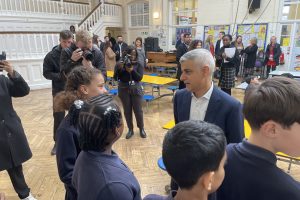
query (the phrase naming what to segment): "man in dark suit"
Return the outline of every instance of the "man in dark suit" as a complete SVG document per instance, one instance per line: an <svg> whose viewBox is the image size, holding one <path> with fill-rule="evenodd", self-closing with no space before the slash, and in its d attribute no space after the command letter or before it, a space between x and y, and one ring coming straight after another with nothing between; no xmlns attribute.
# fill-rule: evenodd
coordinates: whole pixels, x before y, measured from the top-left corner
<svg viewBox="0 0 300 200"><path fill-rule="evenodd" d="M177 70L177 76L176 76L179 81L179 89L181 89L185 88L185 86L183 82L184 81L180 81L180 77L182 72L181 71L181 65L179 61L182 56L187 52L188 52L188 48L191 41L191 34L189 33L185 33L184 36L184 43L182 43L178 46L176 54Z"/></svg>
<svg viewBox="0 0 300 200"><path fill-rule="evenodd" d="M217 40L215 48L215 54L213 55L217 55L215 56L219 55L219 52L220 50L223 46L223 41L222 39L225 34L226 33L222 31L220 32L219 33L219 40ZM218 60L216 63L217 67L220 67L221 64Z"/></svg>
<svg viewBox="0 0 300 200"><path fill-rule="evenodd" d="M175 46L176 50L180 44L184 43L184 33L181 33L179 40L178 39Z"/></svg>
<svg viewBox="0 0 300 200"><path fill-rule="evenodd" d="M205 49L196 49L186 53L185 55L181 57L180 61L182 69L180 80L184 82L186 86L186 89L179 90L175 95L174 100L174 115L176 124L183 121L192 120L203 120L207 122L212 123L218 126L223 130L228 143L236 143L241 142L244 137L244 130L242 110L241 104L235 99L217 88L213 86L212 78L215 67L215 63L214 59L209 51ZM171 189L176 190L176 184L171 183Z"/></svg>
<svg viewBox="0 0 300 200"><path fill-rule="evenodd" d="M120 34L117 38L117 42L114 47L114 51L116 55L116 60L117 62L121 59L123 55L122 55L125 50L126 52L127 47L128 47L127 43L123 42L123 38Z"/></svg>

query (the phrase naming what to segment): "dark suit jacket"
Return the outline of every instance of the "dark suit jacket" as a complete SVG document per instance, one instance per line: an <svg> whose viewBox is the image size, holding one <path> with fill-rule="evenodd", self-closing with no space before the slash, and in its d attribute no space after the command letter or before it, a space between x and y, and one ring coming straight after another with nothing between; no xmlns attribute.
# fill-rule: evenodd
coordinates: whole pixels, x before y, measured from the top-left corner
<svg viewBox="0 0 300 200"><path fill-rule="evenodd" d="M219 55L220 48L220 44L221 40L217 40L215 48L215 55Z"/></svg>
<svg viewBox="0 0 300 200"><path fill-rule="evenodd" d="M178 68L177 71L177 76L176 76L178 80L179 80L182 73L181 69L181 65L179 61L182 56L187 52L188 52L188 49L186 45L184 44L186 43L181 43L178 47L176 53L176 60Z"/></svg>
<svg viewBox="0 0 300 200"><path fill-rule="evenodd" d="M215 124L221 128L224 132L228 143L236 143L241 142L244 137L244 127L242 111L242 107L239 102L216 87L214 87L208 106L204 121ZM187 89L183 89L176 92L174 99L174 115L176 124L183 121L188 121L190 117L190 111L192 96L191 91L190 93Z"/></svg>
<svg viewBox="0 0 300 200"><path fill-rule="evenodd" d="M15 72L15 76L8 78L3 75L0 75L0 171L12 168L18 166L32 157L32 154L28 144L24 130L22 126L21 121L14 109L12 103L12 97L21 97L25 96L29 94L30 89L28 85L21 75Z"/></svg>
<svg viewBox="0 0 300 200"><path fill-rule="evenodd" d="M177 49L179 45L183 43L180 38L176 43L175 48Z"/></svg>
<svg viewBox="0 0 300 200"><path fill-rule="evenodd" d="M120 48L118 43L117 42L114 46L114 51L116 55L116 61L119 61L121 57L120 56ZM127 48L128 47L127 43L123 42L121 46L122 50L122 56L124 56L123 53Z"/></svg>

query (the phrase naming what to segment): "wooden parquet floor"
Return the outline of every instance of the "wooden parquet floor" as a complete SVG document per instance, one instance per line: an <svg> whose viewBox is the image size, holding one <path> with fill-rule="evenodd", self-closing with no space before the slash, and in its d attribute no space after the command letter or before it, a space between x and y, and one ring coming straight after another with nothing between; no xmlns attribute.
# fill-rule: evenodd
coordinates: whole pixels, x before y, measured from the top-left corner
<svg viewBox="0 0 300 200"><path fill-rule="evenodd" d="M25 177L33 195L40 200L60 200L64 199L64 188L58 177L55 157L50 155L51 148L53 147L52 132L53 123L52 114L52 101L50 89L33 91L26 97L14 100L14 106L22 121L31 148L33 153L33 158L24 164L24 171ZM148 110L144 107L145 128L148 135L147 139L141 139L137 133L132 139L128 140L124 139L124 136L115 144L114 149L119 155L128 165L134 173L140 183L142 191L142 196L151 193L164 194L164 186L169 183L170 179L166 172L159 169L157 165L157 160L161 154L161 147L163 138L166 131L161 127L166 123L173 118L172 109L172 97L168 96L154 101L150 105ZM0 173L0 192L4 192L9 200L18 200L6 171ZM300 166L292 165L291 175L298 180L300 180ZM243 96L243 91L234 90L232 94L240 100ZM287 164L282 162L277 162L282 169L287 170ZM162 93L170 92L163 88ZM124 134L125 135L127 129L125 129Z"/></svg>

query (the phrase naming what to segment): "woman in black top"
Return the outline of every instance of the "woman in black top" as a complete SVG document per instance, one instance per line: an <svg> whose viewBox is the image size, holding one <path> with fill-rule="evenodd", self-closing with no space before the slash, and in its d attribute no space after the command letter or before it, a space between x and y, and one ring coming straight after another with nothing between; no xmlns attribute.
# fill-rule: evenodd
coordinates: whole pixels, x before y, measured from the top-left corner
<svg viewBox="0 0 300 200"><path fill-rule="evenodd" d="M13 67L9 62L5 61L0 61L0 71L5 70L8 74L8 79L5 75L0 75L0 171L5 170L7 171L9 175L14 188L18 195L20 199L36 200L30 193L30 190L26 183L23 172L22 163L28 160L32 157L32 153L29 146L21 121L14 109L12 102L12 97L23 97L29 94L30 90L29 86L19 73L14 71Z"/></svg>
<svg viewBox="0 0 300 200"><path fill-rule="evenodd" d="M137 125L140 130L140 135L142 138L146 138L146 134L144 130L143 112L142 107L143 95L143 91L140 83L143 77L144 68L137 60L138 54L136 48L130 45L123 54L122 60L116 65L114 73L114 79L119 81L118 94L121 100L123 105L125 118L127 123L127 126L129 130L126 136L126 140L132 137L134 133L133 131L132 112L133 111L136 117Z"/></svg>
<svg viewBox="0 0 300 200"><path fill-rule="evenodd" d="M244 63L245 73L245 77L250 76L248 75L253 75L253 73L255 65L257 52L258 48L257 43L257 37L256 39L255 37L250 40L250 45L242 52L246 54L246 57Z"/></svg>
<svg viewBox="0 0 300 200"><path fill-rule="evenodd" d="M219 54L217 57L218 58L220 63L221 63L221 74L219 82L219 85L222 90L230 95L231 95L231 90L235 85L235 76L236 66L238 65L239 61L239 55L237 50L235 46L231 45L232 37L232 36L228 34L223 37L223 47L220 49ZM225 50L227 48L233 48L235 49L235 53L233 57L231 58L226 55Z"/></svg>

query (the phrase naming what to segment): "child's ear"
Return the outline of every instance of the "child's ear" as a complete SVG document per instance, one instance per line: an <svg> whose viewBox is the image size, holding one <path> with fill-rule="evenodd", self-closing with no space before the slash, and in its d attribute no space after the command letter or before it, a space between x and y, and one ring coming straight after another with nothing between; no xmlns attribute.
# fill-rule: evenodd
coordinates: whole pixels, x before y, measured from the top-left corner
<svg viewBox="0 0 300 200"><path fill-rule="evenodd" d="M88 93L88 88L84 85L80 85L79 88L80 93L84 95L87 95Z"/></svg>
<svg viewBox="0 0 300 200"><path fill-rule="evenodd" d="M281 126L277 123L271 120L270 120L266 122L261 126L261 128L260 129L264 136L271 138L273 138L277 137L278 133L279 133L278 130L280 127Z"/></svg>
<svg viewBox="0 0 300 200"><path fill-rule="evenodd" d="M210 191L212 190L212 185L214 180L215 172L211 171L206 173L203 175L203 186L205 190Z"/></svg>

